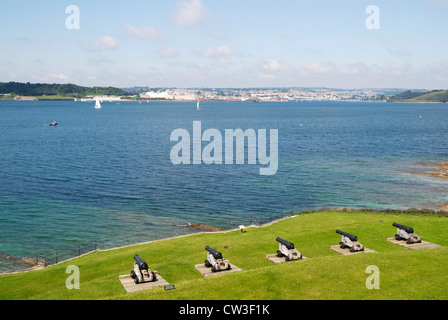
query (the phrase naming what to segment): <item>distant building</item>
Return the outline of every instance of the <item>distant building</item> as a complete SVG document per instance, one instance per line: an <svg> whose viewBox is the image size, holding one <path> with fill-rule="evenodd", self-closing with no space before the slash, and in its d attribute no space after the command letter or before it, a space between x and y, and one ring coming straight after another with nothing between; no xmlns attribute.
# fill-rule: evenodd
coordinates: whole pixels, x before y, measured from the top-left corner
<svg viewBox="0 0 448 320"><path fill-rule="evenodd" d="M174 96L165 91L164 92L158 91L156 92L152 91L148 91L150 92L145 92L147 93L140 94L140 97L146 99L157 99L170 100L174 100Z"/></svg>

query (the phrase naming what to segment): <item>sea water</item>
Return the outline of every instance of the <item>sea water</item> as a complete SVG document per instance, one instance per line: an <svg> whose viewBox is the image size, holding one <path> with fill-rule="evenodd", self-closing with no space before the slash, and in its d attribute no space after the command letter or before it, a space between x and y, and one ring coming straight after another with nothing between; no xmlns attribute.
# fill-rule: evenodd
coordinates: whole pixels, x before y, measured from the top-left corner
<svg viewBox="0 0 448 320"><path fill-rule="evenodd" d="M445 163L448 158L448 106L444 104L427 104L311 101L243 103L202 102L200 111L196 109L196 102L103 102L100 110L94 109L94 102L56 101L0 101L0 252L16 256L56 255L59 260L96 248L118 246L189 233L188 223L199 223L224 228L235 228L241 224L262 223L304 210L331 207L374 208L436 208L447 201L448 181L410 173L419 162ZM172 131L181 128L191 132L194 121L201 121L202 130L216 129L223 133L226 129L278 129L278 170L274 176L259 175L259 166L246 164L220 165L173 165L169 154L176 143L169 140ZM0 257L0 270L11 268L11 262ZM57 120L59 127L47 126Z"/></svg>

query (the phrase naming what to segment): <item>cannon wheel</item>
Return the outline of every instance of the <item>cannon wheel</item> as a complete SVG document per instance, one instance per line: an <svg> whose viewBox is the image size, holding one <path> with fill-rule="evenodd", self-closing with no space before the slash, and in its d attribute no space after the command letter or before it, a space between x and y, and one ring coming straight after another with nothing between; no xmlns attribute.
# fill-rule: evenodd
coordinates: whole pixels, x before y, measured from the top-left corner
<svg viewBox="0 0 448 320"><path fill-rule="evenodd" d="M227 268L227 270L230 270L231 269L231 265L229 264Z"/></svg>
<svg viewBox="0 0 448 320"><path fill-rule="evenodd" d="M282 257L282 254L280 250L278 250L277 253L277 257Z"/></svg>
<svg viewBox="0 0 448 320"><path fill-rule="evenodd" d="M205 260L204 264L205 262L205 267L209 268L210 266L211 268L211 265L209 261L208 260Z"/></svg>
<svg viewBox="0 0 448 320"><path fill-rule="evenodd" d="M217 272L217 268L216 270L215 266L212 266L211 270L213 273Z"/></svg>
<svg viewBox="0 0 448 320"><path fill-rule="evenodd" d="M151 272L153 277L153 280L151 281L157 281L157 278L154 272Z"/></svg>
<svg viewBox="0 0 448 320"><path fill-rule="evenodd" d="M402 240L400 236L397 234L396 233L395 238L398 242L399 241Z"/></svg>

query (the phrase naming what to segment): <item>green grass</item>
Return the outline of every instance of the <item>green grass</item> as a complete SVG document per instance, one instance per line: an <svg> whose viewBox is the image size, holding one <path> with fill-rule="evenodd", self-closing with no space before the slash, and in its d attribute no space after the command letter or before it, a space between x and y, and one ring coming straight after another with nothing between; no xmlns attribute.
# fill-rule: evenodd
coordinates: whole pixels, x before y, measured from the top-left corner
<svg viewBox="0 0 448 320"><path fill-rule="evenodd" d="M277 222L269 226L248 228L247 232L233 231L225 233L209 233L159 241L110 251L101 251L43 270L0 276L0 299L46 299L50 300L69 299L91 300L95 299L206 300L251 300L355 299L448 299L448 220L446 216L432 216L388 213L320 211L308 214L303 214ZM175 286L175 290L166 291L161 287L130 294L126 293L118 278L119 275L129 274L133 267L133 257L136 253L149 263L151 270L157 270L162 277ZM224 257L244 271L204 278L193 266L203 263L206 257L206 244L222 252ZM410 225L422 239L443 246L435 249L409 250L387 242L386 238L395 236L396 228L392 227L393 222ZM364 246L377 252L342 256L329 248L339 243L340 237L334 230L339 229L356 235ZM308 260L296 261L276 265L265 257L274 252L278 249L277 236L291 241ZM68 275L65 271L68 265L77 265L80 270L80 290L68 290L65 285ZM368 265L377 265L380 271L380 289L367 290L366 285Z"/></svg>

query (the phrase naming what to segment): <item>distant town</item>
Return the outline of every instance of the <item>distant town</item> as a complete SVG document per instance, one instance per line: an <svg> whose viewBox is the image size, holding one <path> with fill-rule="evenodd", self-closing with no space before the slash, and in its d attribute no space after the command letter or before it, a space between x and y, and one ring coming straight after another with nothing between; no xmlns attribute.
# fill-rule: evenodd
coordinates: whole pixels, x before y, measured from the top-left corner
<svg viewBox="0 0 448 320"><path fill-rule="evenodd" d="M364 100L381 95L384 92L371 90L340 90L324 88L320 89L300 89L296 88L246 89L176 89L167 89L151 90L139 93L138 97L141 99L158 100L195 101L193 100L210 101L250 102L266 102L270 101L283 102L298 100L332 100L336 101L347 100Z"/></svg>
<svg viewBox="0 0 448 320"><path fill-rule="evenodd" d="M250 102L278 102L301 101L367 101L402 102L448 102L448 90L435 90L429 91L422 89L414 89L412 90L400 88L384 89L343 89L321 88L263 88L241 89L209 89L197 88L193 89L165 88L154 89L142 88L129 88L124 90L131 92L139 92L133 98L143 100L196 101L194 100L209 101Z"/></svg>
<svg viewBox="0 0 448 320"><path fill-rule="evenodd" d="M4 100L66 100L70 99L79 101L92 100L98 98L102 100L114 101L133 100L184 101L216 101L239 102L265 102L270 101L285 102L299 100L330 100L335 101L350 100L359 101L375 99L385 94L384 90L361 89L353 90L348 90L324 88L275 88L229 89L189 88L150 88L142 87L122 88L115 92L94 87L82 93L72 91L68 92L61 92L61 88L54 92L50 90L25 94L21 92L4 92L0 93L0 97ZM403 92L403 89L396 89L393 93Z"/></svg>
<svg viewBox="0 0 448 320"><path fill-rule="evenodd" d="M278 102L301 101L377 101L400 102L448 102L448 90L436 90L392 88L378 89L348 89L292 87L288 88L166 88L134 87L126 88L104 87L84 87L72 84L39 84L8 82L0 82L0 100L64 100L87 101L98 99L105 101L211 101L238 102Z"/></svg>

